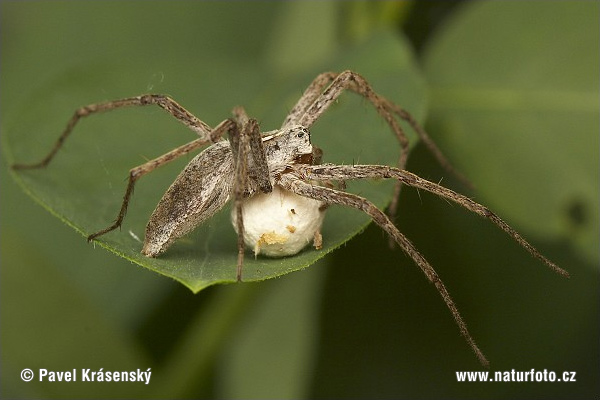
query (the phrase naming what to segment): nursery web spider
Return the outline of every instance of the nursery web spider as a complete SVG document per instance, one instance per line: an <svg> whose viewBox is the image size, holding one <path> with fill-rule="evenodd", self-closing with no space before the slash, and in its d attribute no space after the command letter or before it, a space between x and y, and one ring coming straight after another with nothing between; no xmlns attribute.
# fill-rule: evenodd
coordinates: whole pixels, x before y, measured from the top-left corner
<svg viewBox="0 0 600 400"><path fill-rule="evenodd" d="M453 316L462 334L483 365L489 364L470 334L454 302L434 269L409 240L392 223L401 185L411 186L438 195L490 220L530 253L556 272L564 276L568 273L543 256L517 232L487 208L465 196L419 177L405 170L408 153L408 141L397 118L408 123L445 169L454 170L426 133L409 113L376 93L363 77L351 71L339 73L328 72L318 75L296 103L279 129L261 133L257 121L249 117L242 107L235 107L232 117L212 128L189 112L168 96L151 94L84 106L76 111L48 155L38 163L13 165L14 169L44 168L53 158L80 119L98 113L130 106L157 105L196 133L198 138L130 170L128 183L120 210L114 224L88 236L90 241L121 226L136 182L142 176L167 163L207 144L212 144L191 160L160 200L147 225L142 253L153 258L164 252L178 238L189 232L220 210L229 200L233 199L232 219L238 235L237 279L241 281L245 243L256 251L276 256L296 254L312 239L318 249L321 243L320 228L324 209L329 205L338 204L355 208L368 214L420 268L437 289ZM397 167L378 165L342 165L320 164L322 152L311 144L309 129L345 89L352 91L367 99L387 123L399 142L401 150ZM397 181L388 216L366 198L346 192L341 188L346 180L391 178ZM266 222L266 216L282 214ZM282 233L277 229L287 229L287 236ZM229 140L221 139L226 132Z"/></svg>

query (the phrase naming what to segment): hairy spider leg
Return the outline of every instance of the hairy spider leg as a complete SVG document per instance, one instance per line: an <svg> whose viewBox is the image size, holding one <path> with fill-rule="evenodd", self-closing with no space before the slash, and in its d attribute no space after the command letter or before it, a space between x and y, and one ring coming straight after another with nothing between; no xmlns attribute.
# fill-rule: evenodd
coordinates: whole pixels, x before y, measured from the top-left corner
<svg viewBox="0 0 600 400"><path fill-rule="evenodd" d="M94 239L120 227L121 226L127 211L130 199L134 191L135 184L139 178L168 163L180 157L213 141L201 138L195 140L170 151L156 158L136 167L132 168L129 172L128 183L118 216L113 224L99 231L88 236L88 242ZM224 120L209 134L213 137L221 137L225 132L230 130L235 124L230 120Z"/></svg>
<svg viewBox="0 0 600 400"><path fill-rule="evenodd" d="M483 366L488 367L489 363L471 335L455 304L442 281L433 268L410 241L402 234L385 213L368 200L360 196L330 188L311 184L305 181L301 173L294 177L294 172L282 175L280 182L283 187L297 194L314 199L325 201L330 204L337 204L352 207L364 212L372 218L375 223L388 233L407 255L411 257L437 289L451 313L463 336L476 355L479 361Z"/></svg>
<svg viewBox="0 0 600 400"><path fill-rule="evenodd" d="M96 114L114 110L126 107L137 106L156 105L167 111L171 115L177 119L197 134L202 139L209 141L215 141L219 139L213 132L212 128L189 112L170 97L164 95L154 94L147 94L138 96L99 103L87 105L77 109L74 113L51 150L40 162L28 164L21 164L17 163L12 165L12 169L32 169L45 167L54 157L57 152L62 146L81 118Z"/></svg>
<svg viewBox="0 0 600 400"><path fill-rule="evenodd" d="M241 129L234 130L230 136L230 144L234 158L235 172L234 197L234 206L236 210L236 220L238 235L237 245L238 249L236 280L241 282L242 276L245 247L244 238L243 207L243 202L246 195L248 183L248 179L250 175L255 178L260 189L264 193L270 193L272 190L268 166L263 146L258 123L255 119L249 119L242 107L236 107L233 112L238 124L241 124ZM249 161L252 156L252 162Z"/></svg>
<svg viewBox="0 0 600 400"><path fill-rule="evenodd" d="M264 193L270 193L272 190L268 165L266 157L263 143L258 124L256 120L251 120L243 107L239 106L233 108L232 113L239 127L244 127L251 123L251 128L248 132L249 138L250 152L253 162L248 165L248 172L256 181L260 190ZM232 146L232 152L235 160L238 157L237 152L238 145L234 143ZM232 138L235 140L238 138Z"/></svg>
<svg viewBox="0 0 600 400"><path fill-rule="evenodd" d="M363 179L396 179L409 186L425 190L438 196L448 199L477 214L490 220L524 248L533 256L541 261L555 272L565 277L569 277L569 273L545 257L533 246L503 220L486 207L465 196L445 187L426 180L410 172L393 167L376 165L338 165L324 164L319 166L297 165L292 167L307 180L317 180L321 179L338 180Z"/></svg>
<svg viewBox="0 0 600 400"><path fill-rule="evenodd" d="M427 133L410 113L375 92L370 84L360 75L352 71L347 70L338 74L331 72L322 73L314 79L292 110L284 122L284 126L294 123L298 123L309 128L345 90L350 90L366 98L374 107L382 118L384 118L397 138L401 146L401 152L396 166L404 170L407 161L409 148L409 141L401 126L393 116L394 114L409 124L436 159L441 166L454 175L467 187L472 188L472 184L459 172L451 164ZM388 214L391 220L395 220L396 212L402 185L399 181L395 187L391 203L388 208ZM329 83L329 87L323 90Z"/></svg>
<svg viewBox="0 0 600 400"><path fill-rule="evenodd" d="M387 232L414 261L436 287L452 314L461 332L483 365L488 367L488 363L471 336L456 306L443 283L433 268L405 236L401 234L388 217L372 203L365 198L330 188L314 185L307 182L320 180L343 181L353 179L366 179L389 178L398 180L409 186L426 190L434 194L452 201L473 212L490 220L530 253L534 257L540 260L555 272L565 277L569 277L569 273L545 257L516 231L486 207L461 194L429 181L407 171L392 167L376 165L303 165L299 164L292 166L292 172L282 176L279 182L282 186L296 193L307 197L326 201L332 204L340 204L358 209L368 214L378 226Z"/></svg>
<svg viewBox="0 0 600 400"><path fill-rule="evenodd" d="M321 94L325 87L329 85L339 74L334 72L325 72L318 75L305 90L294 106L287 115L281 127L282 129L294 124L298 124L301 118L312 104Z"/></svg>

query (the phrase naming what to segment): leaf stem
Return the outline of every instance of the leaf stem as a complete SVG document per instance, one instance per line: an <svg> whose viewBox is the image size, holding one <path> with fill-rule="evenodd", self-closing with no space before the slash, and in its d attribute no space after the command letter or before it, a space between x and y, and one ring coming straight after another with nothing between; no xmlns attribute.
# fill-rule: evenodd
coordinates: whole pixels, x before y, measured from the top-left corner
<svg viewBox="0 0 600 400"><path fill-rule="evenodd" d="M160 383L155 392L157 398L179 398L192 397L204 378L208 375L218 352L231 337L230 333L242 313L252 304L254 298L258 292L259 285L243 284L237 284L224 287L220 287L208 306L201 310L182 339L166 362L163 370L157 373Z"/></svg>

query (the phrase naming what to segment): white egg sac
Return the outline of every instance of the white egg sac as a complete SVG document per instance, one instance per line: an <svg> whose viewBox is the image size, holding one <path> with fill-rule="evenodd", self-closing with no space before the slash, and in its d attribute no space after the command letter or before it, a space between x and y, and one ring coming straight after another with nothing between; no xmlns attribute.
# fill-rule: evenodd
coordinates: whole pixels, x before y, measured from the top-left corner
<svg viewBox="0 0 600 400"><path fill-rule="evenodd" d="M246 246L253 250L256 255L261 254L271 257L280 257L294 255L301 251L311 241L318 250L322 246L320 231L325 212L322 202L301 196L274 185L272 192L268 194L260 193L244 201L242 209L244 232L243 238ZM237 216L235 207L232 207L231 216L232 223L237 233Z"/></svg>

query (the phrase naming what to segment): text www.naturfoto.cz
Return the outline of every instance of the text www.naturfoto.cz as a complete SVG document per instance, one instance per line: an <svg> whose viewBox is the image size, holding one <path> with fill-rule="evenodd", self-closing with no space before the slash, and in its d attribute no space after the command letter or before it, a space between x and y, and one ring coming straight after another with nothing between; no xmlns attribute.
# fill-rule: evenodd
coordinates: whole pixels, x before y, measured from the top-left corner
<svg viewBox="0 0 600 400"><path fill-rule="evenodd" d="M456 378L458 382L576 382L576 371L565 371L560 375L559 375L553 371L549 371L545 369L542 371L537 371L534 369L527 371L516 371L513 369L509 371L495 371L492 376L489 371L456 371Z"/></svg>

